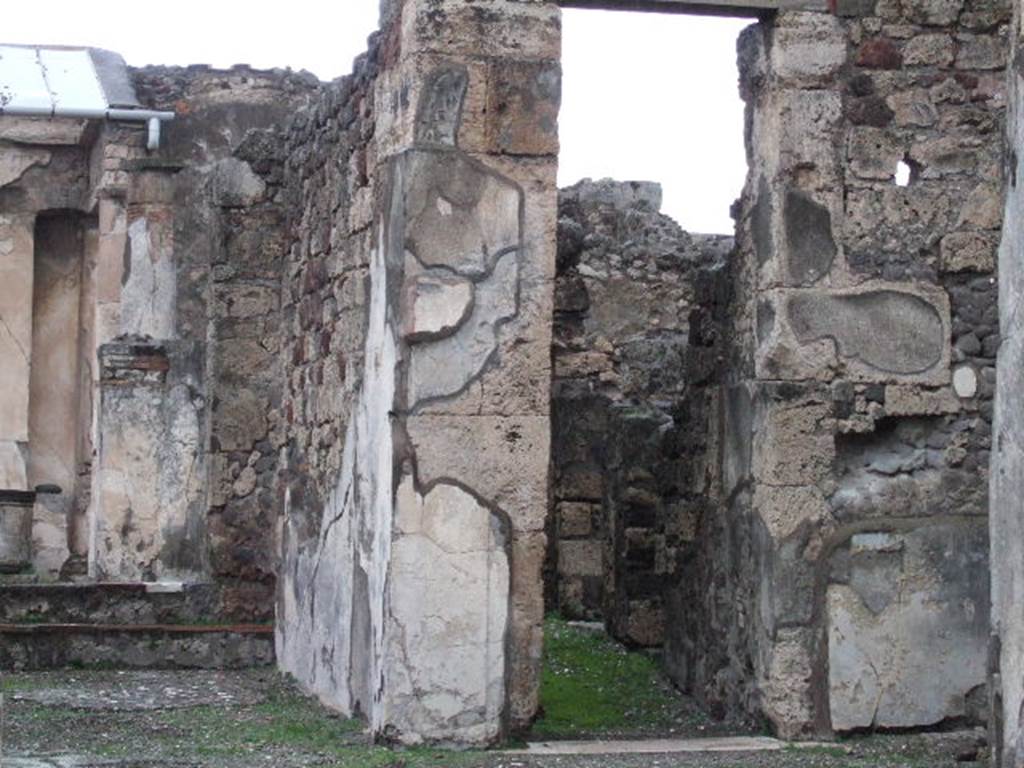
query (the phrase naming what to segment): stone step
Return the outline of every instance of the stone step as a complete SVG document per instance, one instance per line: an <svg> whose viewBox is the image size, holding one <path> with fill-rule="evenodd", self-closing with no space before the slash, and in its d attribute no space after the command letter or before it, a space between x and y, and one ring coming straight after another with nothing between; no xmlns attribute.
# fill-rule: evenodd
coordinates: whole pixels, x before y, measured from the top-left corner
<svg viewBox="0 0 1024 768"><path fill-rule="evenodd" d="M140 668L145 669L232 669L269 665L274 662L274 628L270 625L234 624L89 623L0 623L0 670L29 671L74 667Z"/></svg>
<svg viewBox="0 0 1024 768"><path fill-rule="evenodd" d="M730 736L732 737L682 738L627 740L557 741L529 743L525 749L509 750L504 754L531 756L629 755L659 755L693 753L701 754L771 752L794 748L819 748L827 745L816 742L787 742L768 737L756 736Z"/></svg>
<svg viewBox="0 0 1024 768"><path fill-rule="evenodd" d="M155 583L125 582L97 583L0 583L0 623L16 624L29 623L74 624L190 624L207 623L225 615L223 608L223 588L220 584L201 583L159 582ZM227 621L236 622L239 617L233 617Z"/></svg>

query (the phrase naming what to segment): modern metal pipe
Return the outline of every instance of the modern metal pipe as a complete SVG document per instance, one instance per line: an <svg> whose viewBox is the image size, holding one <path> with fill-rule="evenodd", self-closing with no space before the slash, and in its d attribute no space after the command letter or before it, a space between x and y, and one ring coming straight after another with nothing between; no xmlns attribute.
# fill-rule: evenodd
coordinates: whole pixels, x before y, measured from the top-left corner
<svg viewBox="0 0 1024 768"><path fill-rule="evenodd" d="M83 119L103 119L115 121L146 122L148 127L147 147L151 152L159 147L161 122L174 120L175 112L128 109L80 109L53 107L4 107L0 104L0 116L6 116Z"/></svg>

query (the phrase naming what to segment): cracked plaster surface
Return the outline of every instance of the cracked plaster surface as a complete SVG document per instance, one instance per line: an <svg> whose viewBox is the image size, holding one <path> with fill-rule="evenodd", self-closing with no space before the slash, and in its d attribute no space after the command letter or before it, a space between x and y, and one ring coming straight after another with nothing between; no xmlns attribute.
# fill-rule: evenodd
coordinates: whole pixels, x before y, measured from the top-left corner
<svg viewBox="0 0 1024 768"><path fill-rule="evenodd" d="M99 578L119 581L186 580L198 574L181 560L181 551L191 552L194 559L200 556L194 540L190 542L198 522L194 517L205 479L198 462L202 447L199 408L187 383L179 383L162 392L149 386L135 387L113 386L103 393L100 442L93 482L89 563L91 574Z"/></svg>
<svg viewBox="0 0 1024 768"><path fill-rule="evenodd" d="M504 535L490 510L464 489L441 482L422 495L415 489L412 476L405 476L398 490L389 597L387 652L392 661L387 674L389 693L385 718L397 724L408 740L416 743L429 733L431 741L486 742L499 738L505 695L505 635L508 616L509 564L504 549Z"/></svg>
<svg viewBox="0 0 1024 768"><path fill-rule="evenodd" d="M17 148L6 146L0 154L0 188L7 186L16 182L31 168L38 165L47 165L50 161L51 153L46 150Z"/></svg>
<svg viewBox="0 0 1024 768"><path fill-rule="evenodd" d="M169 339L175 337L175 304L177 281L167 223L158 216L136 218L128 227L128 252L121 296L121 333L143 335L158 339Z"/></svg>
<svg viewBox="0 0 1024 768"><path fill-rule="evenodd" d="M828 670L832 725L840 731L871 727L896 728L931 724L966 715L965 693L985 683L985 659L972 651L986 637L987 563L972 555L966 542L980 535L948 525L920 529L901 535L861 534L852 541L849 583L829 585L826 599L828 619Z"/></svg>

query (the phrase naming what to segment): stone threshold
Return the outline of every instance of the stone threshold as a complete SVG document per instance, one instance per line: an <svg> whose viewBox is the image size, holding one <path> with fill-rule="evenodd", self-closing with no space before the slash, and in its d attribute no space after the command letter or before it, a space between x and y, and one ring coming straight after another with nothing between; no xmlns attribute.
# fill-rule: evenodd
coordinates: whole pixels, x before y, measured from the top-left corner
<svg viewBox="0 0 1024 768"><path fill-rule="evenodd" d="M820 743L804 742L788 742L768 737L738 736L734 737L713 737L689 739L675 739L564 741L554 741L530 743L525 749L505 751L505 754L534 756L553 755L615 755L648 754L710 753L772 752L790 748L807 748L824 746Z"/></svg>

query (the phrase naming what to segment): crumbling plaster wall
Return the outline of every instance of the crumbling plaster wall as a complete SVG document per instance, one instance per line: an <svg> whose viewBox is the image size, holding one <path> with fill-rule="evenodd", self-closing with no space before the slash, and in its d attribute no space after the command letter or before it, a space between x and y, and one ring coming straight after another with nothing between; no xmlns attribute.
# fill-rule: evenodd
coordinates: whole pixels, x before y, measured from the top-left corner
<svg viewBox="0 0 1024 768"><path fill-rule="evenodd" d="M1000 284L999 302L1001 337L999 352L991 479L990 515L993 641L990 660L991 714L990 740L994 766L1017 766L1024 763L1024 624L1021 614L1024 578L1024 479L1024 429L1020 399L1024 386L1021 381L1024 334L1019 306L1024 289L1024 270L1020 269L1024 252L1024 186L1020 183L1024 153L1024 72L1022 68L1021 5L1017 3L1009 39L1007 144L1004 172L1007 184L1003 231L999 254Z"/></svg>
<svg viewBox="0 0 1024 768"><path fill-rule="evenodd" d="M110 304L100 302L103 320L115 327L100 335L115 346L98 345L103 370L99 380L96 463L92 493L90 573L101 579L216 580L224 586L224 612L235 619L269 619L274 580L273 489L277 446L272 445L268 417L280 388L277 361L277 287L283 262L283 213L276 192L272 135L287 114L305 101L316 80L284 72L257 72L242 66L226 72L195 66L187 69L150 68L132 73L140 99L150 107L178 112L159 151L151 155L140 148L140 133L108 141L111 183L120 193L108 195L107 213L101 208L101 241L120 256L107 287Z"/></svg>
<svg viewBox="0 0 1024 768"><path fill-rule="evenodd" d="M283 308L285 338L282 353L290 374L282 409L288 426L283 473L283 560L278 602L277 644L280 664L331 706L367 715L376 737L407 742L490 743L530 721L537 708L543 606L541 585L549 446L550 325L554 264L556 119L559 100L559 9L554 3L410 1L384 5L382 28L352 76L326 89L317 105L292 123L288 168L293 221Z"/></svg>
<svg viewBox="0 0 1024 768"><path fill-rule="evenodd" d="M144 125L2 118L0 155L5 171L0 196L4 216L21 223L22 237L9 239L23 259L13 266L9 285L20 286L33 275L31 227L36 217L62 212L84 224L79 305L77 402L61 404L76 416L63 422L77 448L77 463L58 497L40 496L36 503L36 529L45 521L48 536L35 535L33 563L37 576L46 580L89 573L100 580L216 580L222 588L224 618L271 619L275 568L273 530L277 449L270 419L279 404L278 299L285 240L277 127L319 84L310 76L237 67L228 72L195 67L177 69L152 68L133 72L137 93L148 107L176 111L157 152L146 151ZM19 455L42 461L49 436L40 429L35 454L29 433L3 427L18 443ZM32 329L31 281L9 314ZM57 477L14 478L4 487L21 489ZM10 390L30 398L27 380L16 379ZM48 390L37 393L36 410L43 407ZM4 461L5 473L18 475L17 465ZM53 357L55 348L36 351Z"/></svg>
<svg viewBox="0 0 1024 768"><path fill-rule="evenodd" d="M926 726L951 718L977 718L984 685L988 604L985 493L998 339L994 253L1001 220L1005 45L1009 6L998 2L839 3L838 13L785 12L746 31L740 39L741 91L747 102L748 182L739 208L732 354L721 400L721 508L703 524L705 576L696 638L681 665L701 696L721 709L761 714L784 736L870 727ZM908 187L897 186L893 178L900 160L913 169Z"/></svg>
<svg viewBox="0 0 1024 768"><path fill-rule="evenodd" d="M70 554L69 517L76 511L77 469L75 462L77 412L73 406L63 411L74 416L68 423L43 419L38 400L46 397L57 383L51 376L39 375L48 368L57 375L52 349L33 350L36 332L55 322L51 291L58 290L51 266L62 261L71 281L85 280L84 259L95 247L95 240L79 213L88 210L91 197L88 151L79 146L81 127L67 131L53 131L29 141L22 123L3 117L0 123L0 274L4 280L0 293L0 352L5 360L0 375L0 491L27 494L24 502L32 507L28 538L18 547L23 554L10 568L32 567L45 578L56 578ZM37 216L48 210L62 213L61 221L74 230L69 238L52 237L44 225L37 244ZM40 483L61 485L62 495L33 501L31 491ZM61 371L62 381L75 397L77 364L73 357ZM48 457L44 447L33 462L30 439L35 431L51 443ZM39 333L39 343L47 343L46 332ZM70 458L72 464L51 469ZM71 446L70 455L56 446ZM64 317L73 323L79 318Z"/></svg>
<svg viewBox="0 0 1024 768"><path fill-rule="evenodd" d="M279 451L285 440L280 408L285 375L281 357L280 293L288 246L286 197L284 189L284 128L294 111L309 103L320 84L310 74L276 70L259 72L241 65L225 72L204 67L142 69L133 74L140 99L157 109L176 109L178 116L167 132L157 171L167 176L175 218L173 224L177 312L176 347L167 349L181 359L178 368L189 371L188 392L200 408L199 435L205 481L199 487L203 571L222 585L223 612L236 620L272 620L277 556L274 530L280 502L275 486Z"/></svg>

